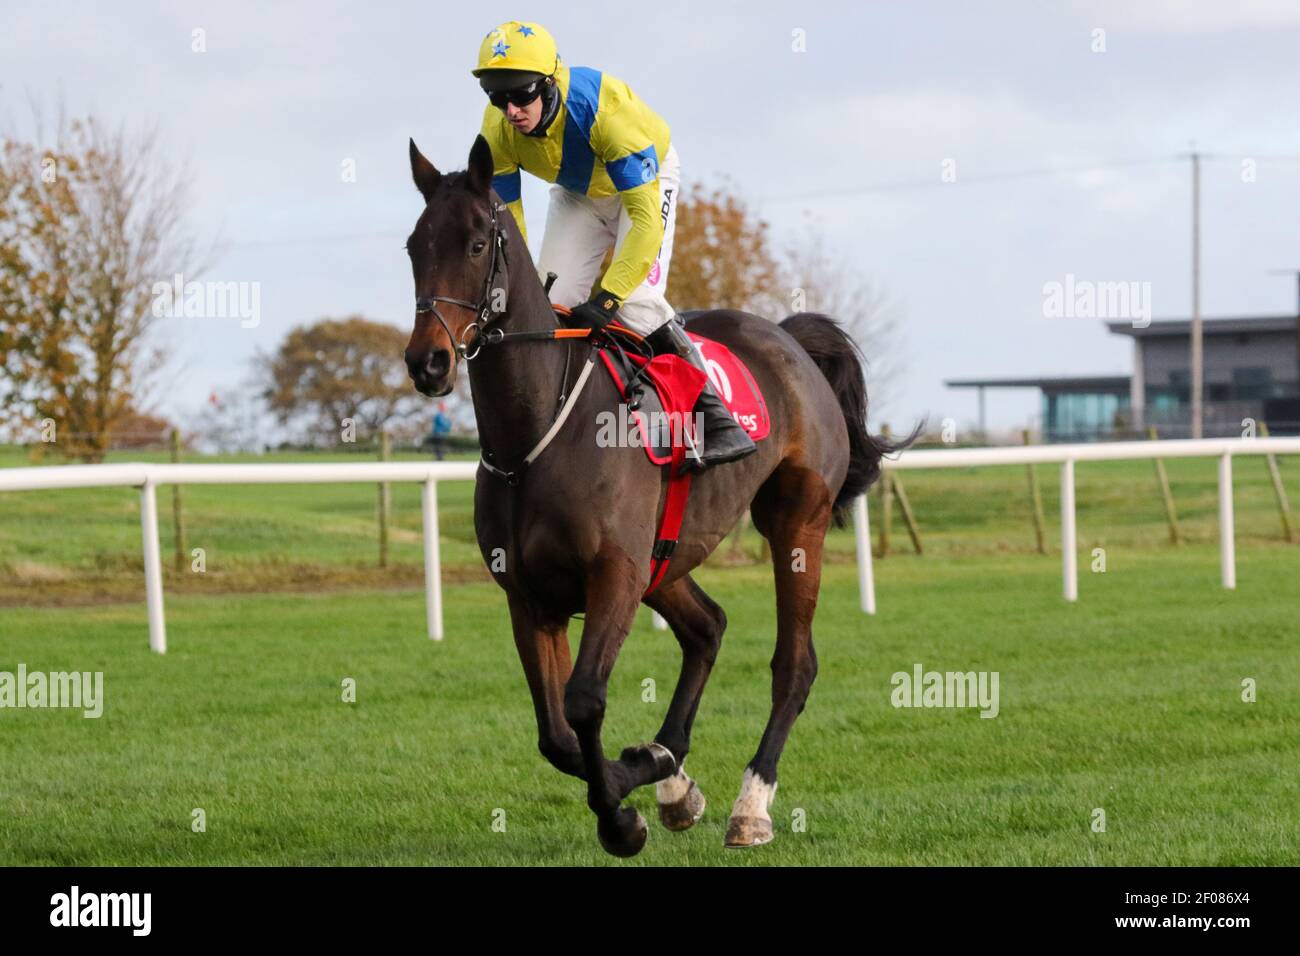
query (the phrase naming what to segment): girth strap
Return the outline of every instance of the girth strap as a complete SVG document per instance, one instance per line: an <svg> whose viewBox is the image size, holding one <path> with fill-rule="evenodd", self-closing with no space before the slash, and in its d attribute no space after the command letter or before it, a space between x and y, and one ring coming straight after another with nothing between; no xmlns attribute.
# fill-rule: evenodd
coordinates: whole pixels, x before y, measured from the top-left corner
<svg viewBox="0 0 1300 956"><path fill-rule="evenodd" d="M680 466L676 463L668 466L669 480L664 509L660 522L651 556L651 577L643 597L651 593L661 582L667 571L678 541L694 472L689 470L675 475L675 469Z"/></svg>

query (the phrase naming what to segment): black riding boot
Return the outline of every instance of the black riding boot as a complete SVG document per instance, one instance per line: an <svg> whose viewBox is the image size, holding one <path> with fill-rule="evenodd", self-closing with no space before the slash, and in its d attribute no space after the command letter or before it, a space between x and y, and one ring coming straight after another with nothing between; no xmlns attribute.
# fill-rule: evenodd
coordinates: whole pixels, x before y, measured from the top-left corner
<svg viewBox="0 0 1300 956"><path fill-rule="evenodd" d="M687 466L700 469L740 459L758 449L746 431L733 417L715 391L699 352L690 341L681 325L675 319L666 323L645 339L656 355L674 353L683 358L706 375L705 385L693 410L703 415L700 449L687 448Z"/></svg>

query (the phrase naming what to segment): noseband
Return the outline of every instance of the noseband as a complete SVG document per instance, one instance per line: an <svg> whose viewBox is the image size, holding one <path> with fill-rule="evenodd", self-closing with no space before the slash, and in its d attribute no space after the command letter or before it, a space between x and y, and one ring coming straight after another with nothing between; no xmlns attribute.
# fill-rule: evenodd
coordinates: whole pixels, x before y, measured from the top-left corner
<svg viewBox="0 0 1300 956"><path fill-rule="evenodd" d="M489 209L491 228L489 242L492 257L481 295L477 303L446 296L416 297L416 315L432 313L446 333L449 341L453 343L458 355L468 361L477 356L484 342L494 340L487 334L489 325L494 321L492 301L499 288L504 299L508 284L506 245L506 237L500 226L498 215L506 209L504 205L490 198ZM435 305L440 302L460 306L476 313L477 318L466 327L459 342ZM505 313L504 301L501 310L497 311L496 318ZM498 286L497 280L499 272L505 280Z"/></svg>

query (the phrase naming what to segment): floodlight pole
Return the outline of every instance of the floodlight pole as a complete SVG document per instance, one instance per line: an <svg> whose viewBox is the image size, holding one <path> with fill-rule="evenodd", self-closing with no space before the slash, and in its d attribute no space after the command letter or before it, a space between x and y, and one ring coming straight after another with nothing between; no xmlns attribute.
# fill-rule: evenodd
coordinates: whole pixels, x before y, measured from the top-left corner
<svg viewBox="0 0 1300 956"><path fill-rule="evenodd" d="M1192 304L1191 339L1191 438L1198 439L1203 438L1203 397L1204 389L1203 334L1200 301L1200 155L1194 148L1190 155L1192 163Z"/></svg>

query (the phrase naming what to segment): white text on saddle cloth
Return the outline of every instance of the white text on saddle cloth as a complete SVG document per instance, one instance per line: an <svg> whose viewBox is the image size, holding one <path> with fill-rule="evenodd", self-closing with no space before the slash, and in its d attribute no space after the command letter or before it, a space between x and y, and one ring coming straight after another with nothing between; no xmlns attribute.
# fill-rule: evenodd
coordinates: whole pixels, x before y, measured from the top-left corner
<svg viewBox="0 0 1300 956"><path fill-rule="evenodd" d="M757 384L748 369L738 357L721 343L688 333L688 337L699 349L706 369L716 391L739 424L744 428L752 440L759 441L769 433L770 423L767 408Z"/></svg>

